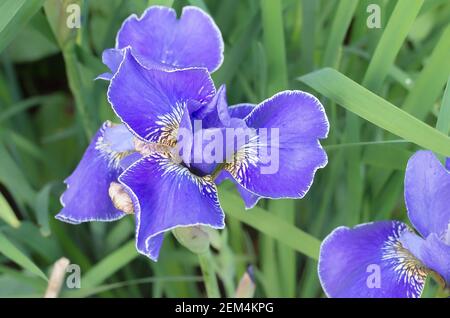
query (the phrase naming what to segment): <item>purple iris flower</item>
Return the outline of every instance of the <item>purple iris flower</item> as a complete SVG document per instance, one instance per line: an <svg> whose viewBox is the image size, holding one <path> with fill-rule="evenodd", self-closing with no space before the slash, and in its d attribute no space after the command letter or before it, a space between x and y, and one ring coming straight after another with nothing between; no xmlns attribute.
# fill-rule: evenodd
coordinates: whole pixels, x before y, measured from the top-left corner
<svg viewBox="0 0 450 318"><path fill-rule="evenodd" d="M336 229L323 241L320 254L318 272L323 289L328 297L377 297L396 298L405 297L412 298L421 296L427 275L431 272L437 273L447 287L450 283L450 207L448 203L450 196L450 173L430 151L419 151L409 159L406 171L404 195L410 221L421 236L417 235L404 223L397 221L384 221L362 224L354 228L340 227Z"/></svg>
<svg viewBox="0 0 450 318"><path fill-rule="evenodd" d="M104 73L97 78L110 80L118 69L124 57L125 47L133 51L133 55L139 59L139 63L152 67L167 69L174 69L178 67L206 67L210 72L219 67L223 60L223 41L220 31L210 17L198 8L189 6L184 8L180 19L178 21L174 9L161 6L152 6L147 9L139 20L134 14L124 21L116 39L116 49L105 50L103 54L103 61L111 69L112 73ZM71 176L65 180L68 189L61 198L62 210L56 217L60 220L75 224L88 221L113 221L122 217L126 214L116 209L111 201L109 192L111 183L117 182L118 177L124 170L128 166L141 157L134 147L136 139L124 124L116 125L106 121L94 136L81 161Z"/></svg>
<svg viewBox="0 0 450 318"><path fill-rule="evenodd" d="M182 127L194 132L193 120L204 120L206 127L202 130L244 127L251 128L254 134L249 141L233 151L232 160L215 163L215 168L226 172L246 191L259 196L277 198L285 197L300 198L306 193L311 184L316 170L326 164L327 157L318 140L328 134L328 123L322 105L311 95L298 91L282 92L256 106L252 106L249 114L248 104L227 108L223 88L216 92L208 72L204 69L188 69L172 71L150 70L143 67L136 61L131 53L127 52L120 68L112 79L108 92L109 100L117 114L138 139L144 143L161 145L157 149L144 154L143 158L133 164L119 176L119 180L133 199L137 223L137 250L156 261L163 238L163 233L178 227L203 225L215 228L224 228L224 215L217 197L216 183L210 169L204 170L193 161L178 161L172 150L178 144L178 130ZM261 170L266 163L264 155L273 152L279 150L279 165L274 173L262 174ZM264 128L277 128L280 137L274 143L269 138L260 143L260 131ZM302 118L302 125L295 125L290 118ZM240 112L244 118L232 117ZM208 127L214 123L216 127Z"/></svg>
<svg viewBox="0 0 450 318"><path fill-rule="evenodd" d="M225 85L216 90L210 74L222 61L222 42L217 40L217 30L210 18L197 9L189 7L184 10L180 20L176 20L174 10L158 7L148 9L141 19L132 17L125 22L118 36L118 42L126 46L122 51L108 51L120 55L111 69L108 99L122 124L114 125L108 122L99 130L75 171L66 181L68 188L62 197L63 209L56 217L61 220L74 223L96 220L109 221L117 219L128 213L134 213L136 220L136 249L153 260L157 260L165 232L181 227L206 226L219 229L224 227L224 214L219 204L216 184L228 177L235 182L248 207L253 206L260 197L273 198L302 198L312 183L316 170L326 165L328 157L318 141L328 135L329 126L323 107L314 96L298 91L287 91L279 93L258 105L242 104L228 107ZM215 144L213 162L197 155L203 154L210 144L200 137L205 135L226 136ZM156 39L155 55L141 43L146 39ZM152 30L155 20L164 32ZM230 129L237 134L230 137L226 134ZM193 49L200 50L198 54L191 53ZM294 123L293 118L299 119L300 124ZM235 139L241 139L242 143L235 143ZM121 42L122 35L128 42ZM203 27L203 36L198 34ZM193 41L186 40L190 35ZM174 30L185 36L177 35ZM198 41L197 47L192 42Z"/></svg>
<svg viewBox="0 0 450 318"><path fill-rule="evenodd" d="M143 67L170 70L194 67L205 67L211 73L218 69L222 63L224 46L220 31L210 16L200 9L193 6L184 7L179 20L174 9L161 6L151 6L139 18L134 14L125 20L117 34L115 48L105 50L102 57L103 63L108 66L112 73L103 73L97 78L108 80L115 74L123 58L125 48L130 47L133 55Z"/></svg>

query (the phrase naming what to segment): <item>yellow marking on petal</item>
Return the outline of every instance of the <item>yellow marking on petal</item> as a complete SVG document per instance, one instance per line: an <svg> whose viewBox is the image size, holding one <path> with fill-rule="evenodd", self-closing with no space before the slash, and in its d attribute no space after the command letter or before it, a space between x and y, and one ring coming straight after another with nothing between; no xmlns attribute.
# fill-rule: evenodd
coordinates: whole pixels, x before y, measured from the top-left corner
<svg viewBox="0 0 450 318"><path fill-rule="evenodd" d="M394 222L394 234L388 237L388 239L382 249L383 251L382 260L389 262L394 271L398 273L398 282L402 282L411 288L407 290L408 297L419 297L425 284L426 278L429 273L429 271L410 251L403 247L403 246L399 240L399 238L404 231L412 231L407 227Z"/></svg>

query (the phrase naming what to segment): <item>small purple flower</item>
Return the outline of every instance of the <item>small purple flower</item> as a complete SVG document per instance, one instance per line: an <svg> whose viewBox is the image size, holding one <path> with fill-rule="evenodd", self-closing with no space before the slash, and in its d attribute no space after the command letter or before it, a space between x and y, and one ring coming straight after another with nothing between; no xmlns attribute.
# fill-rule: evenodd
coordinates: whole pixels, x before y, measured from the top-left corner
<svg viewBox="0 0 450 318"><path fill-rule="evenodd" d="M405 198L409 219L421 236L416 235L406 224L396 221L385 221L362 224L354 228L340 227L334 230L322 243L318 270L321 284L328 297L387 297L391 298L410 297L420 297L423 289L425 280L430 271L437 273L448 286L450 282L450 206L448 202L450 195L450 173L430 151L418 151L408 162L405 178Z"/></svg>
<svg viewBox="0 0 450 318"><path fill-rule="evenodd" d="M161 6L151 6L139 18L134 14L125 20L117 34L115 48L104 50L102 59L104 64L108 66L112 73L103 73L97 78L108 80L115 74L123 58L124 49L130 46L133 55L143 67L170 70L194 67L205 67L211 73L218 69L222 63L224 46L220 30L209 15L197 7L191 6L184 7L181 15L178 20L174 9Z"/></svg>

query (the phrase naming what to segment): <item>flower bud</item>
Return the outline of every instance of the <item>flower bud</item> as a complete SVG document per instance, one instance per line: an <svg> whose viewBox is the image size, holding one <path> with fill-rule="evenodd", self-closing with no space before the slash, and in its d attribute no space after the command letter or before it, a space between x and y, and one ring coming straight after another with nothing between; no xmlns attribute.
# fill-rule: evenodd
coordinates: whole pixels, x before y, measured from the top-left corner
<svg viewBox="0 0 450 318"><path fill-rule="evenodd" d="M251 298L254 296L255 288L255 283L253 270L252 266L249 266L240 281L235 294L235 298Z"/></svg>
<svg viewBox="0 0 450 318"><path fill-rule="evenodd" d="M201 254L207 252L210 246L210 237L208 232L208 228L204 226L191 226L189 227L181 227L175 228L172 232L179 243L194 253Z"/></svg>
<svg viewBox="0 0 450 318"><path fill-rule="evenodd" d="M109 189L109 195L112 201L114 206L119 210L122 211L127 214L132 214L134 213L134 209L133 204L131 198L120 183L115 182L111 182Z"/></svg>

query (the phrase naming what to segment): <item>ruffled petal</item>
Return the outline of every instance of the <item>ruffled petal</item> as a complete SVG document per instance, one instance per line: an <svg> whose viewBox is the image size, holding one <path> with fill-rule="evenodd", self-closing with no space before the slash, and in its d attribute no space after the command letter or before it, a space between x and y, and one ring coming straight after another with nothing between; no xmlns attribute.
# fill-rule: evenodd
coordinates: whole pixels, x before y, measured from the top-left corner
<svg viewBox="0 0 450 318"><path fill-rule="evenodd" d="M231 117L243 119L251 113L256 106L257 105L247 103L244 103L235 105L229 107L229 113Z"/></svg>
<svg viewBox="0 0 450 318"><path fill-rule="evenodd" d="M208 178L199 177L191 173L188 168L174 162L167 155L154 153L140 160L131 166L119 177L119 181L127 188L133 199L137 223L137 248L139 252L156 261L162 241L162 233L175 228L198 225L203 225L215 228L224 228L224 215L218 200L216 188L213 182Z"/></svg>
<svg viewBox="0 0 450 318"><path fill-rule="evenodd" d="M214 97L208 105L200 109L192 115L194 120L200 120L202 125L201 127L205 129L210 128L215 128L226 127L230 126L231 117L228 111L228 106L226 98L226 88L223 84L217 91L216 95Z"/></svg>
<svg viewBox="0 0 450 318"><path fill-rule="evenodd" d="M311 186L316 170L323 167L327 164L327 156L318 140L327 137L329 126L323 107L317 99L311 95L300 91L285 91L278 94L256 106L253 110L245 119L247 125L257 131L247 136L245 143L239 148L225 168L236 180L239 184L251 192L264 197L275 198L302 198Z"/></svg>
<svg viewBox="0 0 450 318"><path fill-rule="evenodd" d="M423 237L427 237L434 232L441 238L447 230L450 222L450 206L448 201L450 197L450 174L431 151L419 151L410 158L406 169L405 180L405 200L409 218L416 229L421 233Z"/></svg>
<svg viewBox="0 0 450 318"><path fill-rule="evenodd" d="M415 298L421 295L428 270L401 244L401 238L409 229L405 224L395 221L383 221L372 223L363 224L354 228L340 227L336 229L323 241L320 252L318 272L322 286L327 296L341 298Z"/></svg>
<svg viewBox="0 0 450 318"><path fill-rule="evenodd" d="M178 128L186 108L190 114L208 103L215 94L214 85L206 69L189 69L173 71L151 70L144 68L138 63L127 49L122 63L118 71L111 81L108 91L108 98L116 113L132 132L145 141L162 143L172 145L176 142Z"/></svg>
<svg viewBox="0 0 450 318"><path fill-rule="evenodd" d="M180 19L177 19L176 12L171 8L159 6L152 6L146 10L140 18L133 14L125 20L117 35L116 48L122 49L128 46L132 47L133 54L141 64L148 68L178 69L192 67L205 67L212 73L219 68L223 60L224 45L220 31L210 16L200 9L192 6L184 7Z"/></svg>
<svg viewBox="0 0 450 318"><path fill-rule="evenodd" d="M102 60L105 65L109 68L111 72L107 72L100 75L95 79L101 79L109 81L117 71L123 59L124 55L124 50L118 49L107 49L103 51L102 56Z"/></svg>
<svg viewBox="0 0 450 318"><path fill-rule="evenodd" d="M129 142L134 137L131 133L124 129L123 125L114 125L107 121L95 135L92 141L74 172L64 181L67 185L67 189L61 197L61 203L64 207L55 217L62 221L75 224L90 221L114 221L126 215L114 207L108 193L111 182L116 181L122 169L119 162L134 148L126 148L126 145L133 145Z"/></svg>

